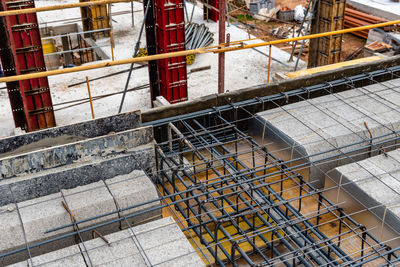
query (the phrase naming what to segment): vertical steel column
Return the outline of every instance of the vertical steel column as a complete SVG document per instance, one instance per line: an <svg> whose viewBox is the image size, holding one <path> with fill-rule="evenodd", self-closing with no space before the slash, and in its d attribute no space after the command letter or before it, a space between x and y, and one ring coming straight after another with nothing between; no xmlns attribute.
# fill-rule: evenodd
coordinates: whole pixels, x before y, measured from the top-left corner
<svg viewBox="0 0 400 267"><path fill-rule="evenodd" d="M156 42L155 25L155 15L154 0L143 0L143 9L146 13L147 6L149 5L148 13L145 19L146 41L148 55L153 55L157 54ZM160 95L157 61L148 61L149 78L150 88L151 99L152 105L156 97Z"/></svg>
<svg viewBox="0 0 400 267"><path fill-rule="evenodd" d="M219 44L224 43L225 43L225 33L226 9L226 5L224 0L219 0ZM225 53L219 53L218 56L218 92L219 94L224 93L225 69Z"/></svg>
<svg viewBox="0 0 400 267"><path fill-rule="evenodd" d="M3 67L5 71L5 76L10 76L38 72L46 70L43 54L38 24L37 18L35 13L9 16L1 18L1 30L2 32L0 44L1 56ZM8 91L16 127L20 127L25 130L32 131L55 126L55 121L50 92L47 77L43 78L36 78L7 84ZM19 1L1 0L1 10L5 11L18 9L35 8L34 1L25 0Z"/></svg>

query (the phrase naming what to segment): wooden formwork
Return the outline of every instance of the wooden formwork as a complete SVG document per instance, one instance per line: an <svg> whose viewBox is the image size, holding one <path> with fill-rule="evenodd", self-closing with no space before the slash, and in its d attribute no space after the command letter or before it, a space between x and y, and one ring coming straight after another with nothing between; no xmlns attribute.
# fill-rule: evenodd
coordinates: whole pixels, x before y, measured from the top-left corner
<svg viewBox="0 0 400 267"><path fill-rule="evenodd" d="M107 5L95 5L97 6L82 7L81 10L82 23L84 31L92 31L110 28L110 20L108 12ZM109 29L104 31L97 32L85 34L85 37L91 37L95 39L103 37L110 37L110 33ZM85 2L92 1L94 0L78 0L81 2Z"/></svg>
<svg viewBox="0 0 400 267"><path fill-rule="evenodd" d="M344 27L344 19L346 0L321 0L317 2L315 15L311 23L311 32L312 34L342 30ZM308 67L314 67L336 63L340 62L340 58L342 42L342 34L335 35L318 38L310 41L310 49Z"/></svg>

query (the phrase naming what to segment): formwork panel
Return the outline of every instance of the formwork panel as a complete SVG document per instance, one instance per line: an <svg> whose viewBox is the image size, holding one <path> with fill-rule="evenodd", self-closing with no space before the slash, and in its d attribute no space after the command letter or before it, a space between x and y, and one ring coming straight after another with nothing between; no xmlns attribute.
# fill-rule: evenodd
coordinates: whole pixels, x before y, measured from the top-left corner
<svg viewBox="0 0 400 267"><path fill-rule="evenodd" d="M6 53L1 53L3 63L13 57L13 62L8 61L8 70L14 69L15 70L5 74L16 75L38 72L45 70L45 66L41 44L40 36L36 14L23 14L10 16L6 16L3 20L3 28L8 32L7 36L9 40L3 42L1 48L9 51ZM11 103L13 109L14 119L16 126L28 131L32 131L55 126L55 120L47 77L18 81L20 97L16 96L17 83L8 83L7 86ZM3 0L1 3L1 10L13 10L34 7L34 1L7 1ZM25 118L15 118L22 116L23 109Z"/></svg>
<svg viewBox="0 0 400 267"><path fill-rule="evenodd" d="M95 5L97 6L82 7L81 10L82 23L84 31L90 31L97 30L106 29L110 28L110 23L109 19L110 19L107 8L107 5ZM85 34L85 37L91 37L95 39L103 37L110 37L110 33L109 29L104 31L96 32L95 33ZM80 2L89 2L94 0L80 0Z"/></svg>
<svg viewBox="0 0 400 267"><path fill-rule="evenodd" d="M313 34L340 30L344 28L344 24L345 0L326 0L324 1L319 1L316 7L316 14L311 23L311 33ZM337 63L340 62L340 57L342 41L342 35L335 35L327 37L322 37L317 39L311 40L310 45L309 67L313 67Z"/></svg>
<svg viewBox="0 0 400 267"><path fill-rule="evenodd" d="M215 22L217 22L219 19L219 12L220 11L214 10L219 8L219 0L204 0L204 3L214 8L207 7L205 4L203 7L203 19L208 21L210 19Z"/></svg>
<svg viewBox="0 0 400 267"><path fill-rule="evenodd" d="M155 25L156 41L156 49L158 54L163 53L176 52L185 50L184 6L183 1L178 0L176 1L166 2L163 0L156 0L154 3L154 11L156 20ZM158 60L158 70L160 93L171 103L175 103L187 100L187 82L186 57L174 57L174 58Z"/></svg>

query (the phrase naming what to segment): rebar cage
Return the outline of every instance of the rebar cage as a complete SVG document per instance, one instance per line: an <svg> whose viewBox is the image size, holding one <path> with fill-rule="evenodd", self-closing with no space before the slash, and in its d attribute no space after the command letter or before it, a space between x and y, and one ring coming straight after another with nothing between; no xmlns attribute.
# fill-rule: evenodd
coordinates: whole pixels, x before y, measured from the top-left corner
<svg viewBox="0 0 400 267"><path fill-rule="evenodd" d="M384 263L398 256L389 247L381 243L366 231L365 227L346 215L341 208L332 204L328 199L283 162L268 152L266 148L258 144L252 137L247 135L219 114L218 110L205 116L168 123L169 141L158 144L156 150L159 175L158 184L169 205L175 207L168 212L173 214L191 241L199 247L203 258L223 266L228 263L237 265L238 257L250 264L270 265L283 264L290 266L301 264L305 266L321 265L351 265L377 259Z"/></svg>
<svg viewBox="0 0 400 267"><path fill-rule="evenodd" d="M77 235L78 242L84 245L87 240L82 236L104 226L125 222L138 246L137 235L131 227L130 222L139 216L162 208L164 216L172 216L205 263L210 265L293 266L331 266L335 265L350 266L390 266L399 261L399 247L391 247L372 235L369 229L356 221L338 205L333 204L324 194L324 189L317 189L299 172L312 164L318 167L319 161L299 163L301 159L283 160L272 150L249 132L249 126L253 121L257 112L275 107L283 108L287 104L383 81L389 79L399 78L400 66L363 74L292 91L227 105L144 124L154 126L156 139L155 150L156 171L149 173L154 179L160 197L121 209L80 220L47 230L45 234L72 227L73 231L39 242L28 242L25 238L25 246L0 255L0 259L25 251L27 259L32 259L31 249ZM375 153L384 142L400 141L400 130L364 139L370 143L363 146L356 146L353 150L362 153ZM83 224L114 214L120 214L129 210L127 214L86 228ZM136 208L160 201L160 205L135 211ZM324 150L324 160L337 156ZM336 150L339 155L343 153L339 146ZM146 253L142 251L142 258L147 259ZM21 208L15 205L19 214Z"/></svg>
<svg viewBox="0 0 400 267"><path fill-rule="evenodd" d="M356 265L389 265L398 261L398 248L392 248L376 239L363 225L358 223L324 196L324 189L318 190L295 170L300 167L299 159L288 161L281 160L249 134L248 130L256 112L298 101L309 99L316 95L330 94L368 84L379 83L385 74L397 78L396 71L390 69L383 72L364 74L364 78L358 76L278 95L246 101L160 121L155 124L159 142L156 146L157 184L164 197L164 215L173 215L193 246L197 248L204 261L210 264L224 265L231 264L235 266L241 263L260 266L265 265L307 266Z"/></svg>

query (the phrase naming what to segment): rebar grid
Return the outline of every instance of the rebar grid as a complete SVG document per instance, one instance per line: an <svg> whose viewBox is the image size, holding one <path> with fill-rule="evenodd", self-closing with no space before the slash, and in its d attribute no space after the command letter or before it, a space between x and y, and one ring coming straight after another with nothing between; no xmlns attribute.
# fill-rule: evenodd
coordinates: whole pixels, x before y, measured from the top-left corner
<svg viewBox="0 0 400 267"><path fill-rule="evenodd" d="M253 181L247 183L243 181L257 177L257 173L254 169L249 176L238 174L241 168L246 171L252 168L256 169L255 152L265 151L265 164L269 157L279 163L278 159L271 155L251 139L218 114L214 113L203 119L204 126L195 119L186 121L180 120L176 122L176 126L170 124L169 141L158 145L157 155L163 177L159 181L165 196L181 191L176 183L181 183L186 190L193 186L209 182L209 171L213 173L218 177L222 175L216 168L222 169L226 173L240 177L242 181L233 179L238 184L236 190L232 188L230 195L236 195L236 208L229 213L223 204L235 205L224 191L224 181L219 187L213 186L217 193L206 198L197 197L194 191L190 192L195 201L186 201L186 205L175 204L175 208L179 211L189 226L183 231L193 230L207 248L211 243L215 243L215 251L209 250L219 265L223 259L235 265L235 249L250 264L254 264L247 254L258 253L265 259L265 249L269 250L270 255L264 262L270 264L278 259L286 265L290 266L287 259L275 250L273 243L276 236L280 242L284 244L289 251L293 252L292 259L292 265L296 265L296 260L310 267L310 261L320 266L326 263L345 264L346 261L356 262L370 256L363 255L366 243L374 253L381 255L380 250L387 247L382 244L380 248L375 248L371 241L367 241L368 234L363 226L351 221L357 227L349 227L349 231L353 233L361 239L361 259L354 260L350 257L328 238L318 230L321 219L320 211L322 204L323 195L309 185L310 190L304 189L305 180L299 175L295 175L285 164L275 166L283 173L277 182L281 184L279 198L269 184L265 186L265 180L256 185ZM315 227L306 219L300 220L301 200L307 196L318 196L318 213ZM297 178L296 182L299 187L297 212L293 212L294 207L290 203L293 199L286 201L282 197L284 175L292 179ZM253 209L257 207L259 210L252 211L252 219L256 218L261 219L265 213L268 219L262 226L270 229L271 235L270 240L262 240L265 244L256 246L255 238L264 235L256 233L255 224L251 224L246 216L249 215L248 209ZM277 214L284 211L280 207L272 204L278 199L285 207L285 218L290 220L297 216L298 228L303 235L296 236L296 232L288 231L288 226L280 227L281 221L271 214L271 209L279 208ZM248 143L252 148L252 166L248 167L238 158L238 141ZM242 250L235 239L223 227L227 222L231 222L237 232L240 236L241 240L251 245L252 249L250 253ZM339 246L342 236L342 225L349 226L349 222L343 221L346 217L340 208L335 207L339 214L329 211L338 217L339 227L337 236L331 239L336 239ZM306 247L307 242L311 242L314 254L310 253L304 257L297 256L299 249ZM253 234L252 239L239 226L240 218L247 224ZM230 254L220 245L223 240L230 241L232 250ZM234 136L234 152L230 151L225 144ZM210 237L214 236L210 242L204 242L202 228ZM184 154L192 160L192 164L185 162ZM218 230L226 234L222 239L218 237ZM218 246L224 254L222 258L217 252ZM220 120L220 124L208 125L213 121ZM277 229L285 233L280 236L276 233ZM267 189L267 193L260 193L261 189ZM363 234L357 233L358 228L363 230ZM171 128L178 137L174 139ZM304 245L299 241L299 237L304 239ZM307 236L308 229L314 236ZM203 165L204 170L195 171ZM176 196L172 196L171 201L176 201ZM207 206L215 207L211 212ZM204 161L196 163L195 158ZM273 224L267 222L271 217ZM297 245L297 249L293 247L290 243ZM201 174L205 180L197 177ZM181 199L185 199L185 195L180 195ZM244 205L247 209L238 209ZM320 244L324 244L324 248L319 248ZM178 128L184 129L185 135ZM188 148L183 152L183 145ZM215 165L210 159L220 164ZM164 171L164 163L168 171ZM241 193L245 193L246 197L242 197ZM203 222L203 217L209 219ZM273 230L275 222L278 225ZM214 232L209 228L214 226ZM319 242L313 238L320 238ZM265 198L272 202L266 202ZM194 207L198 207L197 213ZM256 193L261 195L255 197ZM273 258L274 252L277 256ZM203 188L202 193L206 192Z"/></svg>
<svg viewBox="0 0 400 267"><path fill-rule="evenodd" d="M119 213L152 202L161 200L164 204L160 206L168 209L193 244L197 244L197 252L210 263L214 260L221 265L228 263L238 263L238 258L243 257L247 263L262 265L274 265L282 263L289 267L300 263L306 266L350 265L377 264L388 265L399 261L398 248L391 248L380 242L367 232L371 231L353 220L349 215L356 214L346 214L337 206L325 199L323 192L330 189L316 190L293 170L307 169L311 165L317 167L324 162L332 160L336 157L348 159L368 152L362 151L369 147L371 153L380 151L379 145L399 141L399 130L379 136L363 138L362 142L374 142L372 146L368 145L352 149L356 153L349 156L341 150L353 147L356 143L321 152L321 156L336 151L335 155L324 156L323 159L295 165L301 158L283 161L273 156L275 151L268 151L243 132L250 120L256 119L255 112L273 107L283 108L285 102L308 100L314 92L331 94L335 92L335 86L341 83L352 89L357 88L353 84L359 80L351 78L324 84L317 89L304 88L265 99L256 99L242 104L234 104L209 110L204 114L192 114L188 116L155 123L156 127L167 129L171 122L171 138L166 138L157 145L157 166L165 165L153 175L159 176L159 188L163 194L160 198L98 216L79 221L54 229L49 229L49 232L76 225L115 213ZM149 209L86 228L77 228L74 232L36 244L29 244L17 251L22 251L63 238L76 235L99 227L131 218L153 210ZM333 237L324 235L323 227L331 226L331 222L341 226ZM348 251L344 245L355 238L360 241L360 250ZM301 202L307 203L311 198L317 205L316 209L307 212ZM362 74L363 77L373 83L377 83L372 74ZM262 262L253 262L251 254L258 254L262 257ZM393 78L399 77L394 71L389 71ZM346 184L340 184L334 187L341 188ZM374 96L379 97L379 91L375 91ZM207 236L207 240L201 238L196 236ZM364 206L364 211L372 209ZM251 247L249 252L244 245ZM386 147L395 148L397 144ZM383 90L393 90L387 87ZM393 106L393 111L398 112Z"/></svg>

